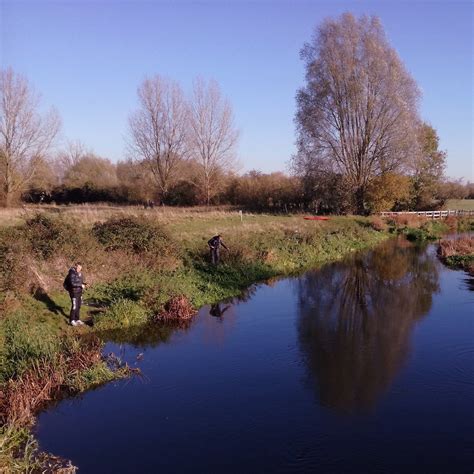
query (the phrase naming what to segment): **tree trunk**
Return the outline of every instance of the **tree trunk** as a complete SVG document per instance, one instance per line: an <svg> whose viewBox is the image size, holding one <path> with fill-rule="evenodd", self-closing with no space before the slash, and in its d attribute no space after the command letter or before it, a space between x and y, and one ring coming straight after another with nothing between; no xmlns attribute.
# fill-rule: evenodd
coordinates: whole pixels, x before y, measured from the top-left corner
<svg viewBox="0 0 474 474"><path fill-rule="evenodd" d="M355 202L356 214L361 215L365 215L367 214L367 210L365 204L365 195L366 191L364 186L360 186L356 189L355 196Z"/></svg>
<svg viewBox="0 0 474 474"><path fill-rule="evenodd" d="M211 179L207 178L206 189L206 200L207 206L210 206L210 188L211 188L210 184L210 180Z"/></svg>

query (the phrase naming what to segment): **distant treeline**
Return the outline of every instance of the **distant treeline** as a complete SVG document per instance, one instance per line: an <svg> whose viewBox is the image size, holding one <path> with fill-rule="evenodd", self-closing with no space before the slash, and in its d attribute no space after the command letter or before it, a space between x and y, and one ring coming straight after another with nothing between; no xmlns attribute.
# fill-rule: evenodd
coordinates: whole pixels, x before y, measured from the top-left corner
<svg viewBox="0 0 474 474"><path fill-rule="evenodd" d="M126 205L149 205L190 206L206 204L207 199L197 181L199 175L195 171L193 161L187 161L179 174L179 178L170 187L164 200L156 187L152 173L143 162L125 161L115 164L108 160L91 154L86 154L68 167L54 166L44 162L41 172L21 196L23 202L52 204L73 204L107 202ZM281 172L267 173L251 171L241 175L221 172L215 179L217 191L211 200L211 204L226 204L237 205L252 211L293 212L297 210L309 210L321 213L343 214L353 212L355 205L353 196L342 175L328 172L303 176L292 176ZM413 177L394 173L386 175L367 189L366 206L372 212L392 209L396 210L429 209L441 207L447 199L474 198L474 183L464 183L459 180L440 179L421 194Z"/></svg>
<svg viewBox="0 0 474 474"><path fill-rule="evenodd" d="M329 18L316 28L312 39L302 47L301 56L306 70L305 81L296 93L296 152L291 158L291 175L280 172L266 174L254 170L243 175L236 174L239 131L234 122L232 106L215 81L196 79L191 90L186 91L175 81L156 75L145 79L138 87L136 107L129 113L126 143L128 161L112 162L96 155L79 142L70 142L59 153L55 147L61 126L60 117L54 109L47 113L40 112L38 95L26 78L10 69L0 70L0 203L7 207L20 201L64 204L94 202L184 206L219 204L234 204L253 210L281 212L302 209L323 213L346 213L367 214L384 210L430 210L441 206L446 199L474 197L473 184L445 178L446 152L439 149L439 139L436 129L421 118L419 111L421 91L398 55L389 43L380 20L375 17L358 17L347 13L337 18Z"/></svg>

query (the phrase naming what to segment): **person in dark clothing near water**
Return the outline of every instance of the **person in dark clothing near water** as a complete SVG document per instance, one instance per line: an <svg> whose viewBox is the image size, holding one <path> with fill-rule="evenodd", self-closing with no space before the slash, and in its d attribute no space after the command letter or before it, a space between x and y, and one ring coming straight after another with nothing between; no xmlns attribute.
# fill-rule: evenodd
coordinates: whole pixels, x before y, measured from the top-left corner
<svg viewBox="0 0 474 474"><path fill-rule="evenodd" d="M219 263L220 255L220 248L221 246L227 250L229 250L227 246L223 242L220 234L219 234L209 239L208 244L210 249L210 253L211 259L212 264L216 265Z"/></svg>
<svg viewBox="0 0 474 474"><path fill-rule="evenodd" d="M86 285L82 271L82 264L78 262L72 267L71 267L64 281L63 287L69 292L71 300L70 323L73 326L85 325L80 319L80 312L82 300L82 294Z"/></svg>
<svg viewBox="0 0 474 474"><path fill-rule="evenodd" d="M231 306L232 305L228 305L224 307L223 307L218 303L211 305L211 307L209 313L212 316L219 318L221 318L224 314Z"/></svg>

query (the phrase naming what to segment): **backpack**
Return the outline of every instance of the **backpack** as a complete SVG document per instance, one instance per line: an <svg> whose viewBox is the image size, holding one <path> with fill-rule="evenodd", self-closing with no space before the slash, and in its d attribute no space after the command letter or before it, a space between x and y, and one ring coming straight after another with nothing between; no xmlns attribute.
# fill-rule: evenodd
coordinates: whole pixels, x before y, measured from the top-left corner
<svg viewBox="0 0 474 474"><path fill-rule="evenodd" d="M63 287L66 291L70 292L72 288L71 289L70 274L69 272L68 274L65 278L63 283Z"/></svg>

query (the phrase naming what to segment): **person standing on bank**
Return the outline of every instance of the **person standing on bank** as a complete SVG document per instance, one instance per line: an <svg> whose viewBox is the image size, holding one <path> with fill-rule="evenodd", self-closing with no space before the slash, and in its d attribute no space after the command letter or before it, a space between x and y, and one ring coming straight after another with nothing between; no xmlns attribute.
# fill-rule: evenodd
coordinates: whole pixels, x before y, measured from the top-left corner
<svg viewBox="0 0 474 474"><path fill-rule="evenodd" d="M220 234L219 234L209 239L208 244L210 249L210 253L211 259L212 264L216 265L219 263L220 255L220 246L221 246L227 250L229 250L227 246L223 242Z"/></svg>
<svg viewBox="0 0 474 474"><path fill-rule="evenodd" d="M80 311L82 300L82 294L86 285L82 271L82 266L80 262L76 262L74 266L70 268L69 272L64 281L63 287L69 292L71 300L70 323L73 326L85 325L80 319Z"/></svg>

